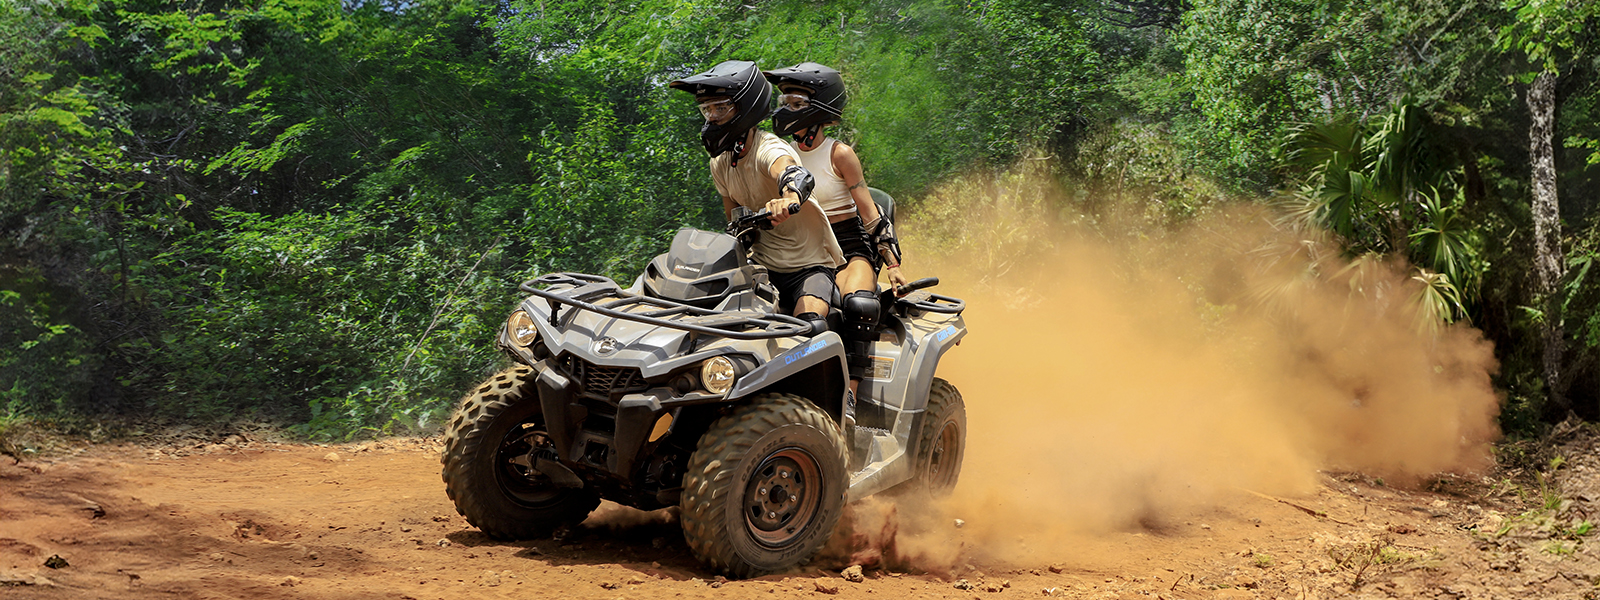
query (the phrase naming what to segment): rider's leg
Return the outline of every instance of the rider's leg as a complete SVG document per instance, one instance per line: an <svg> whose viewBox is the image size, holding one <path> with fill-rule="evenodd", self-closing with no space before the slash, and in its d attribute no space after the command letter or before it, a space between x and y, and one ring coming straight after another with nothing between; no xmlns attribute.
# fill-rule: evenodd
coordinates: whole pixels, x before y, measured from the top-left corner
<svg viewBox="0 0 1600 600"><path fill-rule="evenodd" d="M844 319L844 325L840 333L846 343L847 358L851 368L849 385L852 395L856 393L865 370L870 367L870 348L878 318L879 308L876 293L876 273L870 261L861 257L852 257L847 266L838 273L836 280L843 300L841 308ZM852 299L851 293L866 292L871 294L870 301L859 294Z"/></svg>
<svg viewBox="0 0 1600 600"><path fill-rule="evenodd" d="M842 319L838 332L844 340L849 376L849 393L846 406L845 429L851 440L853 457L859 458L854 447L855 412L861 381L871 368L871 347L876 338L876 329L881 310L876 288L876 274L869 261L859 257L854 257L837 275L836 281L840 284L842 297L840 304ZM852 469L857 464L852 462Z"/></svg>
<svg viewBox="0 0 1600 600"><path fill-rule="evenodd" d="M828 302L816 296L806 295L798 298L794 307L793 315L812 324L812 336L828 330L827 316L831 308Z"/></svg>
<svg viewBox="0 0 1600 600"><path fill-rule="evenodd" d="M812 329L809 335L816 335L831 329L829 321L832 306L838 302L838 290L834 280L834 269L820 265L789 273L775 273L771 276L780 297L779 309L811 324Z"/></svg>
<svg viewBox="0 0 1600 600"><path fill-rule="evenodd" d="M814 295L806 295L798 297L794 310L794 315L799 318L813 323L813 335L826 331L827 325L824 317L832 308L833 304ZM853 381L851 389L842 408L841 421L842 429L848 441L853 434L855 419L855 399Z"/></svg>

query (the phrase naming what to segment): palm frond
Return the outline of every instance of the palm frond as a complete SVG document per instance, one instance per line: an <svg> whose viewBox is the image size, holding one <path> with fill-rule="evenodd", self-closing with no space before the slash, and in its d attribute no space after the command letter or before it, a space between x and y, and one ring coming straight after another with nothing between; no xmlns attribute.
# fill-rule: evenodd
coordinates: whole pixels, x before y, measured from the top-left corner
<svg viewBox="0 0 1600 600"><path fill-rule="evenodd" d="M1445 174L1441 155L1433 141L1438 138L1433 118L1410 97L1395 104L1379 123L1374 131L1363 143L1363 150L1371 159L1371 172L1378 192L1377 197L1386 208L1397 206L1409 193L1428 185L1437 186Z"/></svg>
<svg viewBox="0 0 1600 600"><path fill-rule="evenodd" d="M1318 219L1322 225L1347 239L1354 238L1355 226L1364 200L1367 196L1369 181L1361 172L1340 167L1331 167L1324 177L1322 186L1315 197L1320 205Z"/></svg>
<svg viewBox="0 0 1600 600"><path fill-rule="evenodd" d="M1462 199L1458 190L1457 196L1450 200L1445 200L1438 190L1431 188L1419 195L1423 222L1409 236L1413 255L1418 262L1434 272L1444 274L1461 288L1474 289L1479 278L1478 253L1479 240L1471 225L1461 213Z"/></svg>
<svg viewBox="0 0 1600 600"><path fill-rule="evenodd" d="M1377 293L1375 286L1380 285L1383 279L1380 275L1384 270L1382 266L1386 258L1382 254L1374 252L1366 252L1356 257L1343 267L1333 274L1335 278L1344 280L1351 296L1358 296L1369 297Z"/></svg>
<svg viewBox="0 0 1600 600"><path fill-rule="evenodd" d="M1363 129L1360 123L1347 119L1337 119L1323 123L1301 123L1292 127L1279 149L1283 163L1306 170L1313 178L1330 167L1348 169L1363 163Z"/></svg>
<svg viewBox="0 0 1600 600"><path fill-rule="evenodd" d="M1434 272L1419 267L1411 279L1422 284L1410 300L1418 332L1431 336L1436 335L1441 326L1467 317L1459 289L1446 274Z"/></svg>

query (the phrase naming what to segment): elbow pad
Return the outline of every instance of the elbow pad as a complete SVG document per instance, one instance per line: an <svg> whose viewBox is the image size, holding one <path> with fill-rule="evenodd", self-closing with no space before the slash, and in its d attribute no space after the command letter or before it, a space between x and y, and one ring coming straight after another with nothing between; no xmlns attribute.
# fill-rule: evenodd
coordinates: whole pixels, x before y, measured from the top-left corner
<svg viewBox="0 0 1600 600"><path fill-rule="evenodd" d="M798 165L789 165L778 178L778 185L780 192L792 190L797 194L801 202L807 201L815 185L814 177L808 170Z"/></svg>
<svg viewBox="0 0 1600 600"><path fill-rule="evenodd" d="M887 219L880 217L867 227L871 236L874 247L878 250L880 256L893 256L895 263L901 262L902 256L894 230L892 222Z"/></svg>

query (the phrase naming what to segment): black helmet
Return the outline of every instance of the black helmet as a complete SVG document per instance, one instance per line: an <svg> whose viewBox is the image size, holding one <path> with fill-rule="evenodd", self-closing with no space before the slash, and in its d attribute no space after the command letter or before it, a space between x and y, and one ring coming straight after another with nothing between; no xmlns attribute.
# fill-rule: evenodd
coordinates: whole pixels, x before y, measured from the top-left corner
<svg viewBox="0 0 1600 600"><path fill-rule="evenodd" d="M693 93L697 98L709 96L728 96L736 109L732 120L722 124L706 123L701 130L702 141L707 152L714 157L737 148L743 145L749 130L757 126L768 117L772 95L772 85L760 76L761 72L755 63L750 61L724 61L706 72L670 82L669 87Z"/></svg>
<svg viewBox="0 0 1600 600"><path fill-rule="evenodd" d="M838 71L827 66L812 62L804 62L792 67L763 72L767 80L780 88L792 86L804 88L809 91L809 98L804 108L794 109L782 102L773 116L774 132L780 135L788 135L800 139L804 138L808 145L822 126L839 120L847 99L844 83Z"/></svg>

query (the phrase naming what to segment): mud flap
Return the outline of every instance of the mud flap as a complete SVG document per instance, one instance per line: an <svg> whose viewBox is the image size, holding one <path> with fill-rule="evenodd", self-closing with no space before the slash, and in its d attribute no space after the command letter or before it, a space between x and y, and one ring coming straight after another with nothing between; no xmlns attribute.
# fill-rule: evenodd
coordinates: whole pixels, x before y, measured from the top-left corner
<svg viewBox="0 0 1600 600"><path fill-rule="evenodd" d="M573 382L554 368L546 361L541 361L537 381L538 393L547 431L561 459L566 460L575 460L577 456L573 451L575 430L587 415L587 409L580 404L575 403L576 391Z"/></svg>
<svg viewBox="0 0 1600 600"><path fill-rule="evenodd" d="M630 394L623 396L619 402L616 418L614 444L613 463L610 467L613 473L624 478L629 478L637 460L639 453L662 410L661 399L670 397L669 393L659 390L652 390L645 393Z"/></svg>

